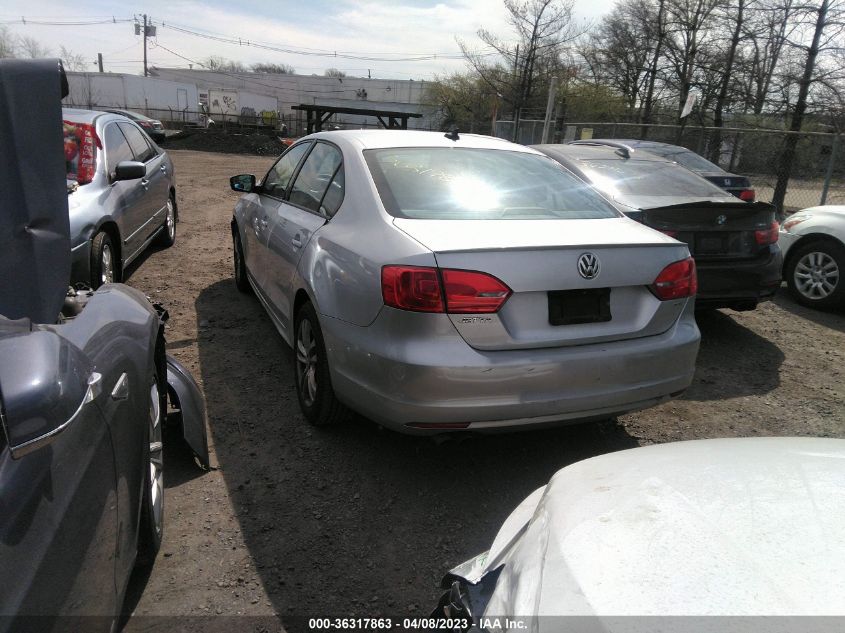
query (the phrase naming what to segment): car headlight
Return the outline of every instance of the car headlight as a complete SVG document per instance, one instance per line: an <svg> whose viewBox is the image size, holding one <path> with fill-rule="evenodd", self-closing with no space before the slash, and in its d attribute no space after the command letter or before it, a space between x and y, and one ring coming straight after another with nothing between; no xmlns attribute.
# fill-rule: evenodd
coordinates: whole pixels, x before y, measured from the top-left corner
<svg viewBox="0 0 845 633"><path fill-rule="evenodd" d="M811 219L812 215L795 215L785 220L782 226L782 230L786 232L790 232L793 227L807 220Z"/></svg>

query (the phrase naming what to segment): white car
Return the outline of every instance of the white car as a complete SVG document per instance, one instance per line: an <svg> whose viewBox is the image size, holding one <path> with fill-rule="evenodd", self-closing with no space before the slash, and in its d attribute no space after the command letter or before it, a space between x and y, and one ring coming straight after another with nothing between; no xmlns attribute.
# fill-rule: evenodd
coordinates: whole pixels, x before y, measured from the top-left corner
<svg viewBox="0 0 845 633"><path fill-rule="evenodd" d="M841 277L845 268L845 205L830 205L807 208L796 213L785 220L780 230L778 243L783 254L784 262L783 275L791 293L798 302L808 307L828 308L845 306L845 284Z"/></svg>
<svg viewBox="0 0 845 633"><path fill-rule="evenodd" d="M449 589L434 614L467 622L479 628L495 628L495 618L509 618L511 630L564 630L555 620L536 616L822 616L845 616L845 439L779 437L715 439L662 444L616 452L577 462L556 473L548 484L527 497L504 522L489 551L454 568L443 582ZM656 630L629 618L596 630ZM722 621L711 630L726 630ZM755 622L747 621L745 630L752 630ZM672 626L661 630L691 630Z"/></svg>

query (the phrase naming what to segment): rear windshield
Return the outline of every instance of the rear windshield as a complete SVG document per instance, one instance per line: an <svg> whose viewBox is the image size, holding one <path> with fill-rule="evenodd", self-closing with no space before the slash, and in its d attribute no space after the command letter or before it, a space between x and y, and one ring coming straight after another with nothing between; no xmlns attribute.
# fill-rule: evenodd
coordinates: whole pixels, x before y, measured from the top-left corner
<svg viewBox="0 0 845 633"><path fill-rule="evenodd" d="M642 150L676 162L688 169L699 171L711 171L722 172L721 168L713 163L705 159L694 152L685 148L677 146L643 146Z"/></svg>
<svg viewBox="0 0 845 633"><path fill-rule="evenodd" d="M732 196L700 176L677 164L665 162L616 159L581 160L580 165L588 179L599 189L615 199L624 202L628 196L655 196L707 198Z"/></svg>
<svg viewBox="0 0 845 633"><path fill-rule="evenodd" d="M64 155L66 166L66 179L77 181L80 186L91 182L95 174L96 166L97 137L93 125L64 121L63 125L64 139Z"/></svg>
<svg viewBox="0 0 845 633"><path fill-rule="evenodd" d="M386 210L395 217L419 219L574 219L619 217L619 213L590 187L547 157L521 152L471 148L423 148L368 149L364 154Z"/></svg>

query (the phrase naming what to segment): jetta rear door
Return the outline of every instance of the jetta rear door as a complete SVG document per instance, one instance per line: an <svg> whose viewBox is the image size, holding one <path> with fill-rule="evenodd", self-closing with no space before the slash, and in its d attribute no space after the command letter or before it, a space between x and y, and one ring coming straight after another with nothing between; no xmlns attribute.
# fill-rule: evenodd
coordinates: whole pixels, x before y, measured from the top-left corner
<svg viewBox="0 0 845 633"><path fill-rule="evenodd" d="M270 219L267 249L267 264L268 276L266 287L269 301L283 328L289 329L293 319L292 308L291 285L301 255L313 235L327 220L326 212L320 208L334 178L342 177L342 154L336 146L324 141L318 141L306 157L294 179L287 196Z"/></svg>

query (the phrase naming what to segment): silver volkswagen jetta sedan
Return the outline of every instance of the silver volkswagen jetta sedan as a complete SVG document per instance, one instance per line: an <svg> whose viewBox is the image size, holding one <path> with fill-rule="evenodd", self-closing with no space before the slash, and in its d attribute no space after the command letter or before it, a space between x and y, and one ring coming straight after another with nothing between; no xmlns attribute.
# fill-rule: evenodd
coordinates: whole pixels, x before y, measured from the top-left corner
<svg viewBox="0 0 845 633"><path fill-rule="evenodd" d="M428 132L374 130L321 132L301 139L280 157L259 184L251 174L232 177L232 189L245 193L236 205L232 222L236 283L243 292L253 289L285 340L293 347L297 394L305 418L317 425L339 421L350 408L383 425L413 433L514 428L606 417L654 405L685 390L692 380L700 336L692 314L697 277L686 245L625 217L595 191L558 164L534 150L489 137Z"/></svg>

